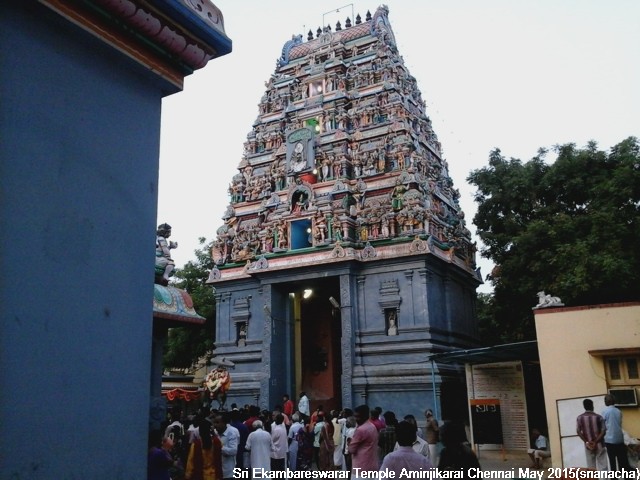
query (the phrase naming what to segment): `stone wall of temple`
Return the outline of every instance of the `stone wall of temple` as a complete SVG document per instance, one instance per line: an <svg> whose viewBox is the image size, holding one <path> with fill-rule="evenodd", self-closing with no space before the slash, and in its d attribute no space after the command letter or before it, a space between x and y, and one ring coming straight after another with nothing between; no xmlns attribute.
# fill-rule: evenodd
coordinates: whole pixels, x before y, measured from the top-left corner
<svg viewBox="0 0 640 480"><path fill-rule="evenodd" d="M268 79L257 117L245 143L241 161L229 187L230 202L212 249L215 265L209 281L216 288L218 304L217 350L232 358L236 365L236 393L248 401L258 395L263 406L271 406L283 394L303 389L322 401L352 405L393 393L393 402L424 409L424 394L433 395L428 353L473 344L476 334L474 315L475 290L480 280L476 271L475 251L442 150L425 109L425 103L397 48L385 6L343 27L319 29L315 38L310 31L306 42L300 35L285 43L274 73ZM323 292L324 298L309 311L298 295L303 285ZM306 325L306 319L332 326L327 331ZM310 344L304 335L313 329L320 345ZM456 375L442 369L437 385ZM313 371L315 367L326 355L325 370ZM237 343L241 328L247 335L241 347ZM331 306L327 297L335 298L340 307Z"/></svg>

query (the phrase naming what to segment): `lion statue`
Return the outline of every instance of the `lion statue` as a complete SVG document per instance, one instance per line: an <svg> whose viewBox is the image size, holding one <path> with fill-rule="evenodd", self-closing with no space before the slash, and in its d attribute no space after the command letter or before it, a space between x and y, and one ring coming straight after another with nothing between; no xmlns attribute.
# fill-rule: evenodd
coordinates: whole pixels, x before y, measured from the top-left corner
<svg viewBox="0 0 640 480"><path fill-rule="evenodd" d="M551 296L550 294L546 294L543 290L537 293L538 299L538 304L532 308L534 309L554 307L564 306L564 305L559 297Z"/></svg>

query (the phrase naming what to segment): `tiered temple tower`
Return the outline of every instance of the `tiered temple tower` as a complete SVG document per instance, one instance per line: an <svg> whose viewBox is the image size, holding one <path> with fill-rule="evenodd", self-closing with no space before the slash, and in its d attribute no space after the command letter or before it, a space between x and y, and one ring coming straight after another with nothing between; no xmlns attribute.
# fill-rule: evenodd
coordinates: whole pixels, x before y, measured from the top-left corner
<svg viewBox="0 0 640 480"><path fill-rule="evenodd" d="M257 403L270 408L287 392L295 399L301 390L326 408L367 403L395 410L398 414L419 413L441 400L445 409L464 387L455 368L430 364L429 354L472 345L476 336L475 290L480 282L475 263L475 251L439 144L414 77L409 73L397 49L386 7L380 7L375 14L326 28L287 41L259 105L259 114L245 142L243 156L229 188L231 199L212 249L215 266L208 281L216 289L217 311L216 353L232 360L236 366L229 398L240 403Z"/></svg>

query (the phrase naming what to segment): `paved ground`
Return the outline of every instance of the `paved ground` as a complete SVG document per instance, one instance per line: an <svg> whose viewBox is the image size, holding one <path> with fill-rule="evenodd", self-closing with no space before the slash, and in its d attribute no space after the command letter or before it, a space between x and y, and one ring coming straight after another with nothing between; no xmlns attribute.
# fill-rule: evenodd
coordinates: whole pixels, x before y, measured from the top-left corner
<svg viewBox="0 0 640 480"><path fill-rule="evenodd" d="M528 455L525 451L516 451L484 450L480 449L477 453L481 465L483 470L508 470L515 469L515 475L518 479L518 468L532 468L532 463ZM546 467L552 466L550 460L546 459L542 470L544 479L547 475Z"/></svg>

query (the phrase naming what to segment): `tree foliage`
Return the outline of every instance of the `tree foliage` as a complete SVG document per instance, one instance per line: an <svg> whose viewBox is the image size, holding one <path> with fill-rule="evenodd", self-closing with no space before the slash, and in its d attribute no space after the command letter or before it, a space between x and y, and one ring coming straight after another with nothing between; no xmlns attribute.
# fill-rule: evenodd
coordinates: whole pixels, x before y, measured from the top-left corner
<svg viewBox="0 0 640 480"><path fill-rule="evenodd" d="M478 189L475 194L478 210L473 222L484 245L481 254L495 263L496 267L488 277L494 287L493 299L480 299L485 324L497 329L492 336L493 340L512 341L536 338L531 307L537 303L536 293L541 290L561 298L566 305L583 305L638 300L640 296L640 148L638 138L630 137L606 152L599 150L595 141L580 150L573 143L555 147L558 159L552 164L545 162L546 151L540 150L537 156L525 163L517 159L506 159L498 149L491 152L488 166L471 172L467 180Z"/></svg>
<svg viewBox="0 0 640 480"><path fill-rule="evenodd" d="M491 345L498 343L504 343L499 341L500 338L496 334L500 326L496 324L496 321L493 313L494 311L494 298L493 294L485 293L477 293L476 312L480 339L484 344Z"/></svg>
<svg viewBox="0 0 640 480"><path fill-rule="evenodd" d="M213 264L210 251L211 245L207 243L205 238L199 238L201 248L195 251L196 261L190 261L175 272L176 281L175 286L187 291L192 298L195 311L200 315L206 318L206 323L202 326L187 326L170 329L164 353L164 366L170 368L188 368L213 349L215 330L215 301L212 287L205 284Z"/></svg>

